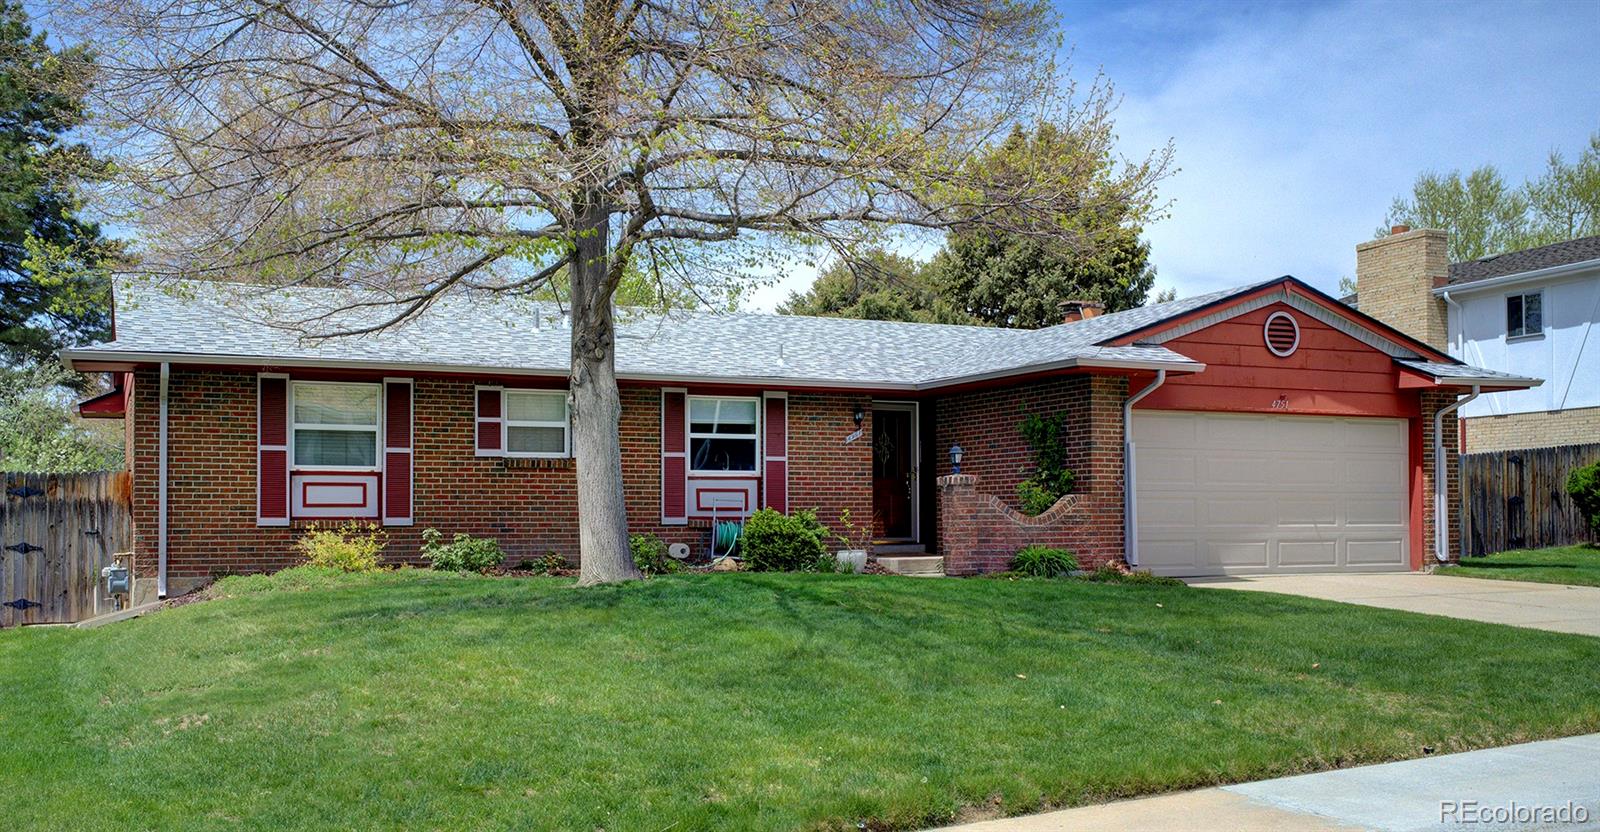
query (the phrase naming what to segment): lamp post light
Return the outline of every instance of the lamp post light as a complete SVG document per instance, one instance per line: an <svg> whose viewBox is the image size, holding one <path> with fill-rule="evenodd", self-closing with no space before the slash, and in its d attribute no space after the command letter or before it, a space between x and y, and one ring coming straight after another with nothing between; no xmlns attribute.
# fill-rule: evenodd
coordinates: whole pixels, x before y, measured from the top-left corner
<svg viewBox="0 0 1600 832"><path fill-rule="evenodd" d="M950 456L953 468L953 473L958 475L961 471L961 464L964 453L962 447L958 444L953 444L950 449Z"/></svg>

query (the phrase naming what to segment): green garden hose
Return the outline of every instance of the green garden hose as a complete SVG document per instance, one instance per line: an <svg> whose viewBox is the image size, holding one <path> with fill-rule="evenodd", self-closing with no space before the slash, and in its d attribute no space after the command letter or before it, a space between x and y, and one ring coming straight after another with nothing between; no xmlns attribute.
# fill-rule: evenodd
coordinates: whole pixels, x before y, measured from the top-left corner
<svg viewBox="0 0 1600 832"><path fill-rule="evenodd" d="M713 528L712 543L712 557L731 553L741 534L742 530L741 525L737 522L728 521L715 524Z"/></svg>

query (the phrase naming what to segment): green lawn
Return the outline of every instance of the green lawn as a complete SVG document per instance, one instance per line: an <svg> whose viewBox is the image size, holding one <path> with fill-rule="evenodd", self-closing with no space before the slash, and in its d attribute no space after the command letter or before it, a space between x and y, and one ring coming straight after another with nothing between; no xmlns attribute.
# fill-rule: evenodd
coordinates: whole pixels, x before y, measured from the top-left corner
<svg viewBox="0 0 1600 832"><path fill-rule="evenodd" d="M907 828L950 819L974 804L1008 813L1232 781L1600 730L1600 640L1260 593L1059 581L935 580L829 575L692 575L588 590L559 579L496 579L404 571L335 581L301 572L224 581L228 596L92 631L41 628L0 632L0 815L11 829L448 829L694 830Z"/></svg>
<svg viewBox="0 0 1600 832"><path fill-rule="evenodd" d="M1531 550L1518 550L1499 553L1483 557L1471 557L1463 559L1455 566L1443 567L1437 570L1437 574L1482 578L1576 585L1600 586L1600 548L1587 544Z"/></svg>

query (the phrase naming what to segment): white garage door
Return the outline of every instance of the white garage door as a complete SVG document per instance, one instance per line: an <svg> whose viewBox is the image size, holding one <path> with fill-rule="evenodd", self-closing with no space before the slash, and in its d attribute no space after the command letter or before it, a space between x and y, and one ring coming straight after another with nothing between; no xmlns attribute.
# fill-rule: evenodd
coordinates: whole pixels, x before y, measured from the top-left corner
<svg viewBox="0 0 1600 832"><path fill-rule="evenodd" d="M1183 576L1275 572L1375 571L1408 569L1407 424L1403 419L1341 418L1166 412L1134 414L1139 565L1160 574Z"/></svg>

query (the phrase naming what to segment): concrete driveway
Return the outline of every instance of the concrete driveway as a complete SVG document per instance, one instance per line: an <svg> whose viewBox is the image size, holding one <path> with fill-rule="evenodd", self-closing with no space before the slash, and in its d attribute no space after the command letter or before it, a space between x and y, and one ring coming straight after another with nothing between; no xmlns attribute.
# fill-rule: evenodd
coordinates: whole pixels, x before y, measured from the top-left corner
<svg viewBox="0 0 1600 832"><path fill-rule="evenodd" d="M1490 830L1559 830L1565 832L1600 830L1600 768L1593 764L1600 755L1600 734L1596 734L1178 793L946 828L943 832L1081 832L1211 830L1238 832L1342 832L1346 830L1376 830L1380 832L1486 832Z"/></svg>
<svg viewBox="0 0 1600 832"><path fill-rule="evenodd" d="M1600 637L1600 587L1589 587L1441 576L1418 573L1317 574L1313 575L1277 575L1186 579L1196 587L1273 592L1478 621Z"/></svg>

